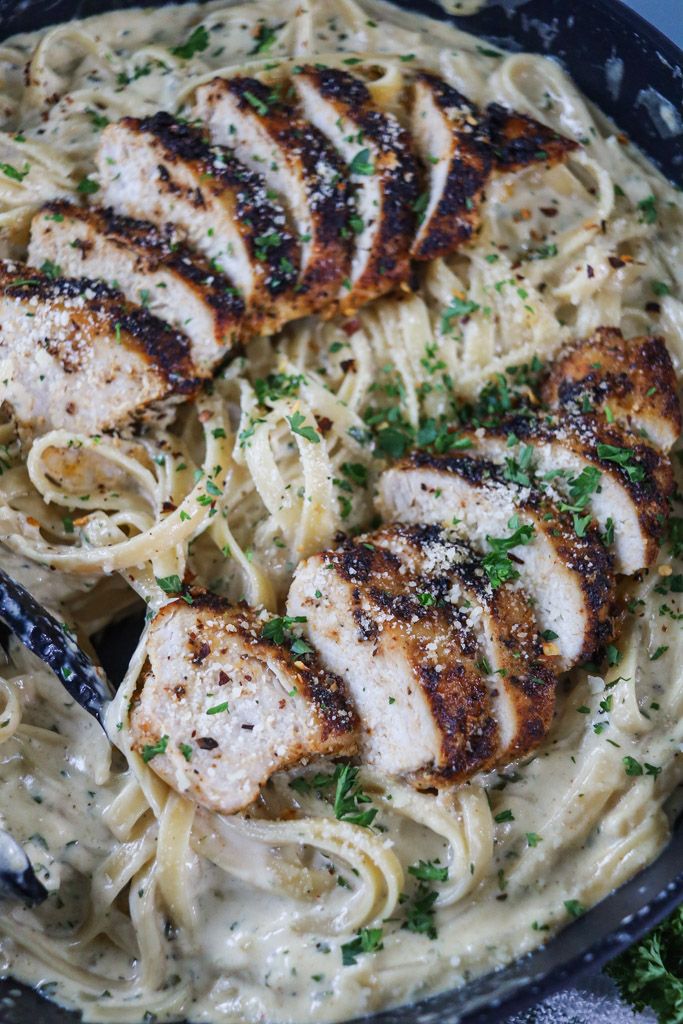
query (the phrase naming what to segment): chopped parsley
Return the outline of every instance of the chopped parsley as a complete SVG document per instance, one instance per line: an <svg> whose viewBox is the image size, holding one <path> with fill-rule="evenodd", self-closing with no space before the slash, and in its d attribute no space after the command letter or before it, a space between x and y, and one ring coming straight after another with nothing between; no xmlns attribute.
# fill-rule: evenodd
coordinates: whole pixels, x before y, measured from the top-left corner
<svg viewBox="0 0 683 1024"><path fill-rule="evenodd" d="M411 902L406 907L406 920L401 927L416 934L422 934L433 940L437 938L437 931L435 925L435 913L434 906L439 893L420 882Z"/></svg>
<svg viewBox="0 0 683 1024"><path fill-rule="evenodd" d="M518 516L514 515L508 522L508 527L514 531L508 538L495 538L487 535L487 541L491 549L483 558L482 565L494 590L499 587L505 582L519 578L519 574L509 556L509 552L515 547L527 544L532 540L534 532L533 525L520 525Z"/></svg>
<svg viewBox="0 0 683 1024"><path fill-rule="evenodd" d="M625 448L599 442L596 446L597 453L599 458L608 461L613 462L623 468L627 474L631 482L635 482L642 481L646 475L643 467L634 461L634 452L629 448Z"/></svg>
<svg viewBox="0 0 683 1024"><path fill-rule="evenodd" d="M191 58L198 53L205 51L208 47L209 43L209 35L207 29L202 25L197 25L186 41L182 44L172 48L170 52L174 55L186 60Z"/></svg>
<svg viewBox="0 0 683 1024"><path fill-rule="evenodd" d="M374 167L370 160L370 150L366 148L361 150L355 154L349 166L350 174L363 175L370 175L374 173Z"/></svg>
<svg viewBox="0 0 683 1024"><path fill-rule="evenodd" d="M168 735L163 735L156 743L144 745L141 753L143 761L146 764L159 754L163 754L166 752L169 738Z"/></svg>
<svg viewBox="0 0 683 1024"><path fill-rule="evenodd" d="M343 966L351 966L357 964L357 958L360 954L375 952L383 948L383 930L380 928L364 928L359 931L354 939L349 942L342 945L341 948Z"/></svg>
<svg viewBox="0 0 683 1024"><path fill-rule="evenodd" d="M294 412L291 416L286 417L287 420L293 433L298 435L311 442L316 444L320 442L320 437L313 427L309 426L304 426L305 420L305 416L298 412Z"/></svg>
<svg viewBox="0 0 683 1024"><path fill-rule="evenodd" d="M182 589L182 583L180 577L176 574L161 578L155 577L155 579L157 584L164 593L172 594L179 593Z"/></svg>
<svg viewBox="0 0 683 1024"><path fill-rule="evenodd" d="M433 881L446 882L448 879L448 868L440 865L436 862L420 860L417 865L412 865L408 867L408 873L414 877L421 881Z"/></svg>

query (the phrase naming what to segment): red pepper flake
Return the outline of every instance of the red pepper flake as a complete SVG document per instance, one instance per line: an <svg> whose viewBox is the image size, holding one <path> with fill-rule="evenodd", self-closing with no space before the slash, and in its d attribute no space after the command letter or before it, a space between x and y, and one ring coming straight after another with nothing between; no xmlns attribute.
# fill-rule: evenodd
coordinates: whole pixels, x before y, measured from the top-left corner
<svg viewBox="0 0 683 1024"><path fill-rule="evenodd" d="M202 641L196 651L192 660L195 665L201 664L209 654L211 649L210 644L206 641Z"/></svg>
<svg viewBox="0 0 683 1024"><path fill-rule="evenodd" d="M229 677L225 671L221 669L218 676L218 685L223 686L229 684Z"/></svg>
<svg viewBox="0 0 683 1024"><path fill-rule="evenodd" d="M651 302L647 302L645 306L645 310L649 313L659 314L661 311L661 307L659 303L653 301Z"/></svg>
<svg viewBox="0 0 683 1024"><path fill-rule="evenodd" d="M333 424L332 420L327 417L316 417L316 422L318 427L320 431L323 435L327 433L332 428Z"/></svg>
<svg viewBox="0 0 683 1024"><path fill-rule="evenodd" d="M216 749L219 745L217 741L211 737L201 737L196 740L197 745L202 749L207 750L211 750Z"/></svg>
<svg viewBox="0 0 683 1024"><path fill-rule="evenodd" d="M355 359L349 359L341 362L340 365L341 368L344 373L355 372L356 368L356 363Z"/></svg>
<svg viewBox="0 0 683 1024"><path fill-rule="evenodd" d="M594 278L595 274L593 267L591 265L587 265L586 267L587 277L590 279Z"/></svg>
<svg viewBox="0 0 683 1024"><path fill-rule="evenodd" d="M361 327L361 323L359 319L355 318L355 319L348 321L342 325L342 328L347 335L350 336L357 332Z"/></svg>
<svg viewBox="0 0 683 1024"><path fill-rule="evenodd" d="M559 211L556 207L540 207L540 211L544 216L549 217L553 217L557 216Z"/></svg>
<svg viewBox="0 0 683 1024"><path fill-rule="evenodd" d="M617 269L621 268L625 265L625 261L618 257L614 256L608 257L608 261L613 269Z"/></svg>

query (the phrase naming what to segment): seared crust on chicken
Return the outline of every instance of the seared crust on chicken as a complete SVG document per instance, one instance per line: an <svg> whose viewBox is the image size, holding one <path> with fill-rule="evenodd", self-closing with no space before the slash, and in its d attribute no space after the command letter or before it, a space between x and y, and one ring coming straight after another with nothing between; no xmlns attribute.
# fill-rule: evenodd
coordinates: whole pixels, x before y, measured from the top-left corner
<svg viewBox="0 0 683 1024"><path fill-rule="evenodd" d="M613 562L596 529L589 526L583 536L577 536L569 516L559 512L558 508L538 491L506 479L503 469L491 462L466 455L436 455L418 450L382 474L378 486L378 508L385 520L416 524L434 523L457 528L479 552L486 554L490 551L489 537L504 538L513 535L513 525L533 527L532 541L514 547L510 554L523 586L532 599L540 628L557 634L557 670L565 670L588 658L611 638L614 594Z"/></svg>
<svg viewBox="0 0 683 1024"><path fill-rule="evenodd" d="M196 112L205 124L214 142L229 148L244 165L261 174L288 214L291 229L300 242L301 262L297 291L301 315L318 312L335 300L350 267L349 187L345 165L337 151L316 127L299 117L296 108L280 100L278 92L254 78L238 76L229 79L217 78L199 88L196 95Z"/></svg>
<svg viewBox="0 0 683 1024"><path fill-rule="evenodd" d="M271 332L296 315L294 288L298 277L299 249L287 228L284 210L270 198L263 179L239 163L227 149L210 145L200 131L161 112L143 120L128 117L104 129L97 159L104 202L123 215L150 220L160 225L171 223L191 245L204 254L217 272L227 274L247 306L248 325L253 331Z"/></svg>
<svg viewBox="0 0 683 1024"><path fill-rule="evenodd" d="M133 746L171 787L210 809L229 815L249 805L272 774L319 755L349 755L355 753L357 720L346 700L342 680L323 671L313 653L299 657L261 634L268 619L246 606L233 606L216 595L193 591L191 605L181 598L163 606L150 625L147 645L148 663L129 715Z"/></svg>
<svg viewBox="0 0 683 1024"><path fill-rule="evenodd" d="M53 278L29 266L0 261L0 402L7 403L21 431L34 436L59 427L89 434L114 429L163 415L175 403L196 393L201 382L191 359L187 338L104 284L84 278Z"/></svg>
<svg viewBox="0 0 683 1024"><path fill-rule="evenodd" d="M492 169L492 160L486 124L476 108L464 96L438 76L425 72L420 72L414 85L411 115L411 130L416 149L426 172L428 191L427 201L411 249L412 259L427 260L448 255L473 236L480 223L480 208L486 183Z"/></svg>
<svg viewBox="0 0 683 1024"><path fill-rule="evenodd" d="M364 759L390 773L409 776L418 785L447 785L495 763L499 745L497 728L486 683L476 664L477 642L460 611L450 604L438 605L434 585L429 579L401 571L401 561L391 552L367 543L345 542L340 549L316 555L298 565L288 599L288 615L306 615L305 633L319 652L322 664L342 677L361 720L360 753Z"/></svg>
<svg viewBox="0 0 683 1024"><path fill-rule="evenodd" d="M585 470L599 475L580 514L591 513L604 535L614 534L615 570L620 573L631 574L652 564L656 559L669 514L669 500L675 488L670 460L651 446L640 443L616 424L608 424L602 415L588 414L565 416L553 421L520 415L508 418L493 428L481 429L470 435L471 452L503 464L529 444L533 449L534 471L543 479L547 490L571 500L571 486Z"/></svg>
<svg viewBox="0 0 683 1024"><path fill-rule="evenodd" d="M233 350L239 338L245 305L226 278L216 272L206 258L189 250L176 236L170 226L161 229L150 223L116 215L111 209L79 207L65 200L48 203L32 219L29 261L38 267L47 259L58 265L61 274L101 279L120 290L130 300L141 304L189 337L194 361L200 369L209 372Z"/></svg>
<svg viewBox="0 0 683 1024"><path fill-rule="evenodd" d="M505 761L526 755L540 742L550 726L554 714L556 678L550 667L555 659L545 657L530 601L523 590L511 583L505 583L494 589L484 570L481 557L452 531L435 524L392 524L367 537L374 545L391 551L410 572L427 578L438 595L437 600L458 607L482 642L482 656L478 663L487 677L494 715L498 723L500 740L499 759ZM554 645L545 644L552 653Z"/></svg>
<svg viewBox="0 0 683 1024"><path fill-rule="evenodd" d="M496 168L503 171L516 171L540 162L550 165L561 162L572 152L579 148L578 143L564 136L533 118L493 102L487 106L487 126Z"/></svg>
<svg viewBox="0 0 683 1024"><path fill-rule="evenodd" d="M573 414L581 414L586 407L590 411L608 411L612 417L664 450L669 450L679 437L683 426L675 372L664 340L657 337L639 337L626 340L619 328L601 327L591 336L563 349L552 363L542 391L542 399L553 408L560 407Z"/></svg>
<svg viewBox="0 0 683 1024"><path fill-rule="evenodd" d="M329 139L348 165L348 174L354 188L355 210L351 225L355 235L355 244L350 273L339 294L339 310L346 315L409 279L410 272L409 256L414 234L415 220L414 207L419 194L418 172L410 138L393 115L383 112L373 104L369 90L361 79L339 69L309 66L298 69L292 80L306 118Z"/></svg>

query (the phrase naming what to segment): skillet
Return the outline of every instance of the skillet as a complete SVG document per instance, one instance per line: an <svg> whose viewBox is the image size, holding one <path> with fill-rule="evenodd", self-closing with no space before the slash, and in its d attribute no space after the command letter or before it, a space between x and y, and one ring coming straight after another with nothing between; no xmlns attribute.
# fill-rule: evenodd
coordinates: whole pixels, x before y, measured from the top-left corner
<svg viewBox="0 0 683 1024"><path fill-rule="evenodd" d="M452 19L456 24L506 49L535 51L559 59L585 94L613 119L674 183L683 187L683 134L665 130L646 100L656 94L679 110L683 109L683 51L618 0L492 0L477 16ZM456 991L446 992L406 1007L385 1011L364 1019L365 1024L499 1024L507 1014L520 1011L604 964L655 926L683 900L683 819L678 820L671 843L654 863L535 952ZM136 0L0 0L0 38L74 18L137 6ZM10 980L0 981L0 1021L4 1024L76 1024L78 1015L46 1002L39 993ZM109 629L101 639L98 649L110 680L119 681L139 631L139 623L128 621ZM432 0L393 0L398 6L437 18L447 17ZM606 74L607 62L623 61L622 87L613 90ZM147 6L162 6L164 0L147 0Z"/></svg>

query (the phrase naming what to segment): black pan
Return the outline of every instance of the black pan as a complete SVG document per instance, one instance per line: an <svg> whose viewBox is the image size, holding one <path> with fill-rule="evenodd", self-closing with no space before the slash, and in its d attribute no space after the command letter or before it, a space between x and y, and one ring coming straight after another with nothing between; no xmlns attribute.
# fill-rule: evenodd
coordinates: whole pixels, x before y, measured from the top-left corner
<svg viewBox="0 0 683 1024"><path fill-rule="evenodd" d="M683 135L663 137L638 100L640 89L653 88L678 109L683 109L683 51L617 0L494 0L474 18L453 18L459 25L509 49L524 49L558 57L583 92L609 115L671 180L683 186ZM641 937L683 901L683 823L679 822L671 842L656 862L563 931L544 948L457 991L444 993L414 1005L365 1018L367 1024L499 1024L508 1013L521 1010L599 967ZM136 5L135 0L0 0L0 38L57 22ZM33 991L9 981L0 982L0 1024L74 1024L77 1016L46 1002ZM116 636L105 637L101 652L110 676L114 679L126 638L120 627ZM616 97L609 93L605 73L607 59L622 58L625 71L621 90ZM400 6L444 19L444 12L429 0L394 0ZM160 6L163 0L145 0L148 6Z"/></svg>

